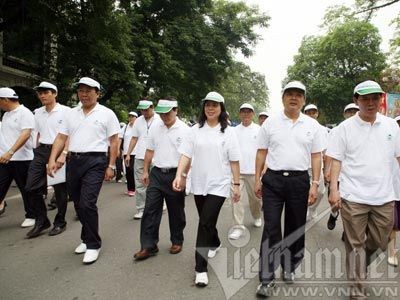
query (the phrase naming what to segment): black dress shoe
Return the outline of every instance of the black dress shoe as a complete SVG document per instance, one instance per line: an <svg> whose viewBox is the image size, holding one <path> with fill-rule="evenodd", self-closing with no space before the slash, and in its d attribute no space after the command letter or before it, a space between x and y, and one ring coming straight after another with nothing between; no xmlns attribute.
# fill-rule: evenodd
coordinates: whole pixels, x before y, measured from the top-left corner
<svg viewBox="0 0 400 300"><path fill-rule="evenodd" d="M49 235L50 236L54 236L59 234L65 231L66 229L66 225L62 226L55 226L50 230Z"/></svg>
<svg viewBox="0 0 400 300"><path fill-rule="evenodd" d="M51 226L50 222L47 219L47 222L39 224L36 223L33 229L30 230L27 234L28 239L38 237L41 233L41 232L45 230Z"/></svg>
<svg viewBox="0 0 400 300"><path fill-rule="evenodd" d="M7 203L5 200L4 203L3 207L0 211L0 215L2 215L5 211L6 205L7 207Z"/></svg>
<svg viewBox="0 0 400 300"><path fill-rule="evenodd" d="M327 227L329 230L333 230L335 228L337 219L339 215L339 212L335 218L332 214L333 213L331 213L328 220L327 225Z"/></svg>

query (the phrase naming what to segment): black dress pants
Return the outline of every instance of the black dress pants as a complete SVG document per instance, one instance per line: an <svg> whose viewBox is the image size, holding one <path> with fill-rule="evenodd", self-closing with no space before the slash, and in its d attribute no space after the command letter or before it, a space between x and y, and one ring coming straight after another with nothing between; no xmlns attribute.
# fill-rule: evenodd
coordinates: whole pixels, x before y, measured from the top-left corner
<svg viewBox="0 0 400 300"><path fill-rule="evenodd" d="M216 226L219 214L225 199L224 197L209 194L205 196L201 195L194 195L196 205L199 216L198 232L197 233L195 260L196 262L195 271L200 272L207 272L208 258L208 250L217 248L221 244Z"/></svg>
<svg viewBox="0 0 400 300"><path fill-rule="evenodd" d="M28 161L10 161L6 164L0 164L0 202L3 201L8 191L12 181L15 181L19 189L22 196L25 212L25 218L35 219L35 213L30 196L25 189L27 179L28 171L31 160Z"/></svg>
<svg viewBox="0 0 400 300"><path fill-rule="evenodd" d="M50 156L51 148L48 146L39 145L34 151L34 158L30 164L26 186L26 190L31 196L32 202L35 212L37 224L43 224L48 221L47 214L47 209L43 195L45 195L47 191L47 184L46 165ZM54 226L64 227L66 224L65 218L68 200L67 193L66 183L61 183L54 186L56 200L58 211L54 220Z"/></svg>
<svg viewBox="0 0 400 300"><path fill-rule="evenodd" d="M153 249L156 247L159 240L159 230L163 209L164 198L167 206L169 220L170 236L171 243L174 245L182 245L184 240L183 231L186 225L185 210L185 192L177 192L172 190L172 183L176 175L176 169L167 173L163 173L159 168L153 167L150 173L150 180L148 188L147 186L145 207L141 221L141 234L140 236L142 249Z"/></svg>
<svg viewBox="0 0 400 300"><path fill-rule="evenodd" d="M130 155L130 161L129 166L126 166L126 171L127 189L129 191L135 191L135 187L134 172L134 167L135 155ZM124 159L126 156L127 155L124 155Z"/></svg>
<svg viewBox="0 0 400 300"><path fill-rule="evenodd" d="M287 272L293 272L301 262L304 256L304 248L305 228L307 208L309 189L310 189L309 176L306 171L302 175L296 176L285 176L267 171L262 178L263 185L262 190L264 222L260 253L260 267L259 276L260 282L266 284L273 280L275 270L281 265L283 270ZM284 209L284 231L282 240L281 217Z"/></svg>
<svg viewBox="0 0 400 300"><path fill-rule="evenodd" d="M67 186L69 195L73 199L76 212L82 225L81 236L82 242L86 244L88 249L99 249L101 246L101 239L99 235L98 215L97 202L104 178L106 169L108 165L108 159L105 153L102 155L72 155L68 157L67 172Z"/></svg>

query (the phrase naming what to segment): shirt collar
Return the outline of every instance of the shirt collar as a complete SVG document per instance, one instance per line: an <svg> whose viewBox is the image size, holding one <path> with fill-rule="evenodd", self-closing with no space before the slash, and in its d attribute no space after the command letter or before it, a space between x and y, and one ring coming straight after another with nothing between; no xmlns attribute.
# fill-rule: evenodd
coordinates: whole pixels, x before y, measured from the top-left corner
<svg viewBox="0 0 400 300"><path fill-rule="evenodd" d="M308 116L304 115L301 111L298 119L297 119L295 123L300 122L304 122L304 121L307 117ZM282 119L283 120L284 120L288 121L293 122L293 120L286 116L284 112L284 110L282 110L280 114Z"/></svg>
<svg viewBox="0 0 400 300"><path fill-rule="evenodd" d="M95 106L94 107L90 112L91 113L100 109L101 107L101 105L97 102ZM79 105L78 110L83 112L83 108L84 107L80 106Z"/></svg>
<svg viewBox="0 0 400 300"><path fill-rule="evenodd" d="M371 123L369 122L367 122L361 119L359 115L359 112L357 112L355 116L354 115L355 120L359 125L364 126L371 126ZM376 120L374 121L373 125L382 123L383 115L378 112L376 116Z"/></svg>
<svg viewBox="0 0 400 300"><path fill-rule="evenodd" d="M42 113L48 113L56 112L60 110L61 106L59 103L56 103L56 104L53 109L49 112L47 112L46 108L44 107L46 106L43 106L43 110Z"/></svg>

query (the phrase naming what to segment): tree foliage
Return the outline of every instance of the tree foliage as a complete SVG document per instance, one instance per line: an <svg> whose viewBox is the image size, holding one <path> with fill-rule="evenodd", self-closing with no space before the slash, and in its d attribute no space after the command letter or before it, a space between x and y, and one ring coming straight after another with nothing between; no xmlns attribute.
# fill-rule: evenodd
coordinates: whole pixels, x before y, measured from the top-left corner
<svg viewBox="0 0 400 300"><path fill-rule="evenodd" d="M335 26L324 36L313 36L304 38L297 54L294 59L294 64L288 68L288 75L286 80L301 80L307 85L307 102L317 104L322 112L322 118L327 122L333 123L341 119L342 109L345 105L352 101L352 92L355 85L364 80L370 79L379 81L381 73L385 67L385 56L379 49L381 38L376 27L368 22L353 20Z"/></svg>
<svg viewBox="0 0 400 300"><path fill-rule="evenodd" d="M40 66L40 76L57 81L64 103L72 92L71 83L81 76L92 76L104 86L102 101L121 110L130 110L134 108L141 97L156 99L169 95L174 96L180 101L181 111L190 114L198 108L199 101L208 91L216 89L226 76L226 72L234 64L233 51L240 51L246 56L252 55L251 49L260 38L254 31L255 26L266 27L269 17L259 12L257 8L248 6L243 2L231 2L224 0L189 0L185 1L171 0L79 0L11 0L1 2L0 28L9 47L5 50L29 61L35 56L34 62ZM36 51L27 51L26 38L31 46Z"/></svg>

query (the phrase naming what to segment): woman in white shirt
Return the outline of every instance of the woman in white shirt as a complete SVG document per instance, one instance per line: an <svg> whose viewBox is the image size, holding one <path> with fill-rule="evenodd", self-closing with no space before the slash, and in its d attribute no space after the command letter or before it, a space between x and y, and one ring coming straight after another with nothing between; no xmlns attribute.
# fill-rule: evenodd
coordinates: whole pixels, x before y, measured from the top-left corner
<svg viewBox="0 0 400 300"><path fill-rule="evenodd" d="M240 198L239 180L240 174L239 166L240 152L237 138L232 128L228 126L228 118L224 104L224 98L216 92L210 92L202 101L202 109L198 124L193 126L189 138L185 141L180 149L181 156L173 186L175 190L180 191L185 188L187 173L191 165L191 185L190 190L194 195L195 201L199 216L199 221L196 244L196 274L195 285L202 287L208 285L207 266L207 259L215 256L221 245L216 227L219 213L224 201L230 194L230 188L233 183L233 201L237 202Z"/></svg>

